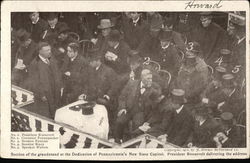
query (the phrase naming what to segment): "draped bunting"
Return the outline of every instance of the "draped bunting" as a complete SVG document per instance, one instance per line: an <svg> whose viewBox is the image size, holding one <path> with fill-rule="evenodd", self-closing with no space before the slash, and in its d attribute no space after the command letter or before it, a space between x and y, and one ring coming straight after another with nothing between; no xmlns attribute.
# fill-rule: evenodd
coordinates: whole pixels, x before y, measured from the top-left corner
<svg viewBox="0 0 250 163"><path fill-rule="evenodd" d="M73 127L58 123L53 120L47 118L34 113L32 113L22 108L22 107L27 105L33 103L33 93L18 87L14 86L12 88L12 100L11 123L11 131L30 131L34 132L38 131L49 132L60 132L59 140L60 138L60 148L166 148L164 147L171 148L176 148L178 147L169 143L165 143L161 142L152 136L147 134L142 135L136 138L130 140L121 144L112 143L107 140L101 139L97 137L87 133L85 133L74 128Z"/></svg>

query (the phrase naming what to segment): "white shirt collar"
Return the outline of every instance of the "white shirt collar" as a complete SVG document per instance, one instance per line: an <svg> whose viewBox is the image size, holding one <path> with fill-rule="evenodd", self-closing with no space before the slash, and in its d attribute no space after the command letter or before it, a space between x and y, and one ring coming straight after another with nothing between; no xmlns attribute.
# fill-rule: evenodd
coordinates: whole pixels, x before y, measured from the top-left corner
<svg viewBox="0 0 250 163"><path fill-rule="evenodd" d="M238 43L236 44L240 44L246 37L247 36L242 37L244 38L238 39Z"/></svg>
<svg viewBox="0 0 250 163"><path fill-rule="evenodd" d="M77 55L74 57L69 59L73 62L78 55Z"/></svg>
<svg viewBox="0 0 250 163"><path fill-rule="evenodd" d="M235 91L236 90L235 87L229 95L229 97L231 97Z"/></svg>
<svg viewBox="0 0 250 163"><path fill-rule="evenodd" d="M200 127L203 123L204 125L204 122L207 120L205 119L201 121L199 121L199 122Z"/></svg>
<svg viewBox="0 0 250 163"><path fill-rule="evenodd" d="M39 54L39 58L46 64L50 64L49 63L48 59L43 57Z"/></svg>
<svg viewBox="0 0 250 163"><path fill-rule="evenodd" d="M117 43L114 47L114 49L117 49L119 45L119 43Z"/></svg>
<svg viewBox="0 0 250 163"><path fill-rule="evenodd" d="M164 49L164 50L168 48L170 44L170 43L165 46L161 48Z"/></svg>
<svg viewBox="0 0 250 163"><path fill-rule="evenodd" d="M37 24L38 20L39 22L40 17L38 17L36 21L32 21L32 24Z"/></svg>
<svg viewBox="0 0 250 163"><path fill-rule="evenodd" d="M229 134L232 128L231 128L226 131L226 135L230 135Z"/></svg>
<svg viewBox="0 0 250 163"><path fill-rule="evenodd" d="M133 23L137 24L140 18L139 16L135 21L133 19Z"/></svg>
<svg viewBox="0 0 250 163"><path fill-rule="evenodd" d="M95 68L97 72L98 69L99 71L99 69L101 65L101 63L99 66Z"/></svg>
<svg viewBox="0 0 250 163"><path fill-rule="evenodd" d="M185 106L183 105L178 109L176 110L177 114L179 114L183 108Z"/></svg>

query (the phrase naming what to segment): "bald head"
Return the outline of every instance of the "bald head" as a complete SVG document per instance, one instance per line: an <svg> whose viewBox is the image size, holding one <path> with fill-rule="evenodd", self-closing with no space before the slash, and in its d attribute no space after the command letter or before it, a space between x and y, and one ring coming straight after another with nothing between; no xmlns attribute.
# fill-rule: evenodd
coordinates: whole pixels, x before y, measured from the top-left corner
<svg viewBox="0 0 250 163"><path fill-rule="evenodd" d="M149 69L143 69L141 73L141 80L143 84L147 87L151 87L152 83L152 76L153 78L152 73Z"/></svg>

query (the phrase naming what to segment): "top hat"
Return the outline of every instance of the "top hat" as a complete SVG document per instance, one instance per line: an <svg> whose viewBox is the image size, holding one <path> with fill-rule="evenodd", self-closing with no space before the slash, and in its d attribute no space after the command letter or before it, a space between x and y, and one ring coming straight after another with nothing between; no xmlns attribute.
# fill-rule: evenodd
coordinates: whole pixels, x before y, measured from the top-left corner
<svg viewBox="0 0 250 163"><path fill-rule="evenodd" d="M94 113L93 109L96 104L96 103L93 102L89 102L81 105L82 113L84 115L93 115Z"/></svg>
<svg viewBox="0 0 250 163"><path fill-rule="evenodd" d="M100 23L101 24L96 27L99 29L104 29L113 27L115 25L112 24L110 19L101 19Z"/></svg>
<svg viewBox="0 0 250 163"><path fill-rule="evenodd" d="M176 104L184 104L186 101L185 97L184 99L185 91L181 89L173 89L171 92L171 101Z"/></svg>
<svg viewBox="0 0 250 163"><path fill-rule="evenodd" d="M172 31L161 31L160 35L159 36L160 41L168 41L172 40Z"/></svg>
<svg viewBox="0 0 250 163"><path fill-rule="evenodd" d="M226 72L226 68L222 66L219 66L215 67L215 70L220 73L225 73Z"/></svg>
<svg viewBox="0 0 250 163"><path fill-rule="evenodd" d="M233 86L234 84L234 79L233 81L234 77L233 74L224 74L222 77L223 81L223 85L226 86Z"/></svg>
<svg viewBox="0 0 250 163"><path fill-rule="evenodd" d="M59 14L54 12L50 12L48 15L47 20L55 20L53 19L58 18Z"/></svg>
<svg viewBox="0 0 250 163"><path fill-rule="evenodd" d="M190 65L195 65L197 63L196 60L196 56L192 51L188 50L187 50L185 54L185 59L187 64Z"/></svg>
<svg viewBox="0 0 250 163"><path fill-rule="evenodd" d="M109 42L110 41L120 41L121 37L120 32L117 30L111 30L111 31L107 38Z"/></svg>

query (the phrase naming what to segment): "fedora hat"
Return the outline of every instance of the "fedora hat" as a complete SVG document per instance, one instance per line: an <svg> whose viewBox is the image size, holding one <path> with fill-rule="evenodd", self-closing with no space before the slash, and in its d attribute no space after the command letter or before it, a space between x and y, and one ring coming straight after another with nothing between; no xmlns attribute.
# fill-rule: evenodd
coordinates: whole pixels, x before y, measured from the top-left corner
<svg viewBox="0 0 250 163"><path fill-rule="evenodd" d="M101 18L100 23L97 27L99 29L103 29L110 28L114 26L111 21L110 19L102 19Z"/></svg>

